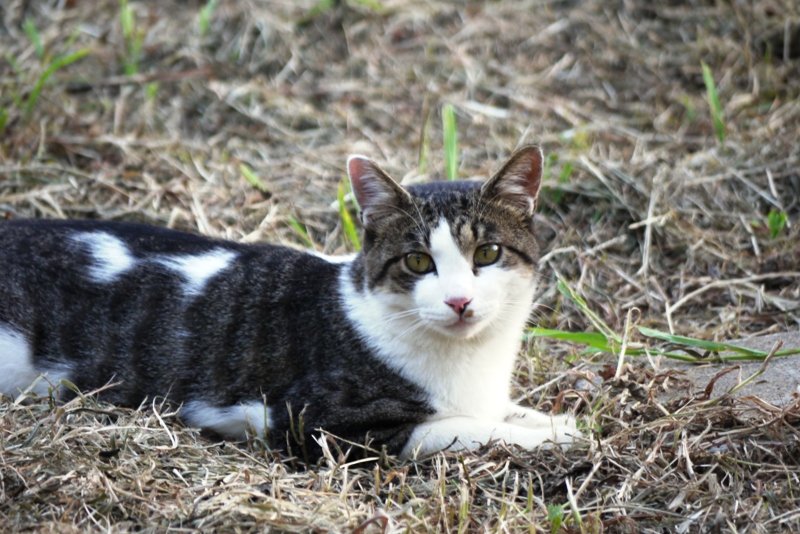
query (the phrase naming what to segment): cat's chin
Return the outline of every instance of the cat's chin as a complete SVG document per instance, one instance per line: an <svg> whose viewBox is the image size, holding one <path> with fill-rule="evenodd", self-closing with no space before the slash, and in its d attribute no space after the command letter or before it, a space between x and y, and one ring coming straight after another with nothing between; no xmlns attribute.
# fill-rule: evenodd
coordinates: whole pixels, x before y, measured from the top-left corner
<svg viewBox="0 0 800 534"><path fill-rule="evenodd" d="M459 340L468 340L475 337L486 328L487 324L485 321L473 321L469 322L461 320L450 324L442 325L433 325L433 329L447 338Z"/></svg>

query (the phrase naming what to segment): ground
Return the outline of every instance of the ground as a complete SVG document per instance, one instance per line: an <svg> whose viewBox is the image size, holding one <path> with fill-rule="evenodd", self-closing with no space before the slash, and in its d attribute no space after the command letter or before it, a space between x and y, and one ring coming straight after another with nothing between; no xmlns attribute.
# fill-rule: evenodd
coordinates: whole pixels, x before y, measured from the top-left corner
<svg viewBox="0 0 800 534"><path fill-rule="evenodd" d="M444 176L442 108L452 104L457 120L460 178L487 177L519 143L540 143L549 159L537 219L542 249L536 323L569 332L592 329L586 315L554 288L558 275L606 322L621 333L630 309L643 326L716 341L798 329L800 196L800 7L795 0L539 1L448 2L433 0L214 1L10 0L0 7L0 217L89 218L138 221L242 241L268 240L334 254L352 251L335 204L348 153L364 153L407 182ZM130 412L83 397L67 405L0 401L0 531L228 531L782 532L799 530L800 408L797 397L779 408L755 398L709 398L683 389L684 377L639 357L594 375L580 344L528 340L520 357L513 396L540 408L577 410L588 437L571 451L525 451L490 445L482 451L404 462L391 458L355 464L334 447L324 461L308 469L293 459L276 457L259 441L225 443L199 435L156 406ZM658 401L666 389L678 393L667 404Z"/></svg>

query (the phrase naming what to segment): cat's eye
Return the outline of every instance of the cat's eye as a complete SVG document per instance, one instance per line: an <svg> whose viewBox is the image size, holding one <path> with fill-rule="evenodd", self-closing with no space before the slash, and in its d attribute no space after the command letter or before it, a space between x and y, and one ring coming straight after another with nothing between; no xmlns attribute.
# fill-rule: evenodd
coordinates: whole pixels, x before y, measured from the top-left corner
<svg viewBox="0 0 800 534"><path fill-rule="evenodd" d="M498 261L501 251L501 247L496 244L486 244L478 247L475 252L474 257L474 264L481 267L490 265Z"/></svg>
<svg viewBox="0 0 800 534"><path fill-rule="evenodd" d="M433 261L430 255L419 252L413 252L406 255L406 264L412 271L420 274L424 274L432 271L434 267Z"/></svg>

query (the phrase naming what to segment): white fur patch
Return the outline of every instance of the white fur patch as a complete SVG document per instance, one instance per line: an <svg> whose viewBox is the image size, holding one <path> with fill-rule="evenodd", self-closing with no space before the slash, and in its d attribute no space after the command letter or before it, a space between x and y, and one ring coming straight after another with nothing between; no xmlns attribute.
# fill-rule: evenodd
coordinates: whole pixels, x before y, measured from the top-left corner
<svg viewBox="0 0 800 534"><path fill-rule="evenodd" d="M464 255L455 241L447 219L442 219L430 235L430 244L432 256L436 267L436 276L427 276L415 286L415 300L422 305L421 315L425 318L446 327L459 320L459 315L445 303L450 299L459 299L474 300L477 280L472 270L472 263ZM479 316L470 321L475 330L488 313L482 307L493 307L493 303L487 299L480 299L469 306Z"/></svg>
<svg viewBox="0 0 800 534"><path fill-rule="evenodd" d="M43 370L37 370L32 363L32 356L30 347L24 336L19 332L5 325L0 324L0 392L13 398L24 392L32 392L39 396L47 396L49 388L57 386L62 379L68 379L70 374L70 368L65 365Z"/></svg>
<svg viewBox="0 0 800 534"><path fill-rule="evenodd" d="M561 418L555 418L548 424L544 424L534 428L521 426L499 421L486 420L468 417L450 417L424 423L416 427L411 437L401 453L401 457L406 458L413 454L426 455L442 449L458 450L476 448L493 440L501 440L508 444L514 444L529 449L540 446L549 441L565 444L572 443L573 438L581 434L575 430L574 422Z"/></svg>
<svg viewBox="0 0 800 534"><path fill-rule="evenodd" d="M211 430L227 437L243 440L247 438L248 430L253 431L258 435L264 435L266 429L270 428L270 409L262 402L255 402L225 407L212 406L202 401L193 401L184 405L180 413L183 420L192 426Z"/></svg>
<svg viewBox="0 0 800 534"><path fill-rule="evenodd" d="M350 263L358 255L354 253L346 255L334 256L321 253L315 251L311 251L311 254L325 260L326 261L333 264Z"/></svg>
<svg viewBox="0 0 800 534"><path fill-rule="evenodd" d="M197 255L163 256L155 261L179 274L186 280L182 290L186 296L196 296L202 293L203 288L211 278L229 267L236 256L235 252L219 249Z"/></svg>
<svg viewBox="0 0 800 534"><path fill-rule="evenodd" d="M123 274L133 268L136 262L125 243L120 239L108 233L99 231L74 234L73 239L88 246L91 255L94 263L89 269L91 278L98 283L111 283Z"/></svg>

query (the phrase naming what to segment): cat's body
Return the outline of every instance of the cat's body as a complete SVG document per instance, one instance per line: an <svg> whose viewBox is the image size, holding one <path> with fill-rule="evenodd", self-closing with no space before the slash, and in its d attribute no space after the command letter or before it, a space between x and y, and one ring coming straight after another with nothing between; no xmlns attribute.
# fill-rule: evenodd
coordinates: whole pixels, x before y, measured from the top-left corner
<svg viewBox="0 0 800 534"><path fill-rule="evenodd" d="M275 445L293 441L290 418L294 418L296 435L301 417L306 447L318 451L311 436L319 427L341 438L407 455L418 445L423 453L450 446L472 447L496 438L531 448L549 439L568 442L572 427L567 421L514 405L509 398L510 377L535 287L535 243L531 223L541 169L541 152L531 146L518 152L489 183L462 182L401 188L368 159L352 157L348 166L365 225L365 250L352 258L327 258L271 245L244 245L141 225L90 221L13 221L0 224L0 392L14 396L45 374L31 389L41 395L65 378L87 392L114 382L100 396L120 405L138 406L147 398L165 397L182 406L181 417L190 424L241 439L249 429L270 434Z"/></svg>

